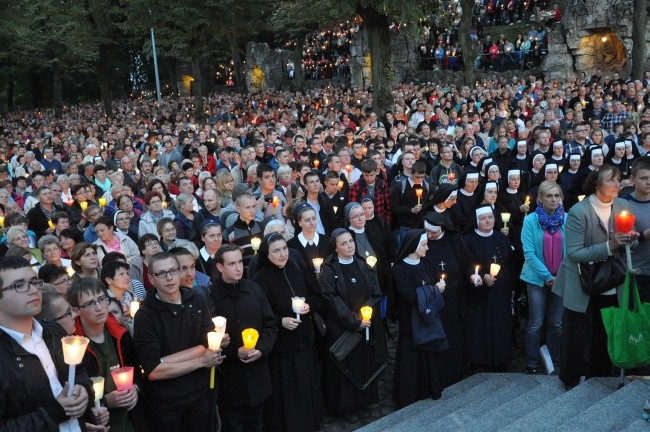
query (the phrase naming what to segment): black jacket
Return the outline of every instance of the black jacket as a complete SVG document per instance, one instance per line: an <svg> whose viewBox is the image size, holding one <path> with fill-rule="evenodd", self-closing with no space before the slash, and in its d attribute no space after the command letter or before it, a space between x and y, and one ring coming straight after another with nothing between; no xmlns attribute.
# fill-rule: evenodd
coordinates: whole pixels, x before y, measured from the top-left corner
<svg viewBox="0 0 650 432"><path fill-rule="evenodd" d="M8 334L0 329L0 368L1 372L0 387L0 430L22 431L59 432L59 423L69 420L64 410L53 395L48 378L37 356L26 351ZM61 339L67 334L59 324L41 323L43 327L43 339L53 360L60 383L66 383L68 376L68 366L64 361ZM75 384L82 384L86 389L89 396L89 405L91 405L94 395L91 382L83 365L76 365ZM86 431L84 422L80 421L81 431Z"/></svg>
<svg viewBox="0 0 650 432"><path fill-rule="evenodd" d="M233 407L252 406L260 404L272 394L272 389L270 373L268 365L268 358L276 340L278 331L274 314L262 289L258 284L250 280L242 279L236 284L227 284L221 278L213 285L211 294L215 307L216 316L224 316L227 320L227 332L230 336L230 344L222 351L226 357L220 368L224 375L217 380L220 397L219 405ZM259 338L255 348L262 352L262 356L258 360L247 364L242 362L238 357L238 349L243 346L242 331L248 328L255 328L259 333Z"/></svg>
<svg viewBox="0 0 650 432"><path fill-rule="evenodd" d="M45 235L47 230L49 227L48 219L41 209L40 203L38 203L27 213L26 217L28 218L28 226L30 230L34 231L38 239ZM54 204L53 205L53 212L61 211L66 212L62 208Z"/></svg>
<svg viewBox="0 0 650 432"><path fill-rule="evenodd" d="M156 297L156 289L149 292L134 319L134 331L133 342L138 359L146 377L160 364L160 358L200 345L207 347L207 332L215 330L211 319L208 305L204 297L196 294L192 289L181 287L182 305L166 303ZM201 368L182 376L165 380L145 381L145 396L150 403L181 404L190 402L200 396L202 392L207 391L209 380L209 368Z"/></svg>

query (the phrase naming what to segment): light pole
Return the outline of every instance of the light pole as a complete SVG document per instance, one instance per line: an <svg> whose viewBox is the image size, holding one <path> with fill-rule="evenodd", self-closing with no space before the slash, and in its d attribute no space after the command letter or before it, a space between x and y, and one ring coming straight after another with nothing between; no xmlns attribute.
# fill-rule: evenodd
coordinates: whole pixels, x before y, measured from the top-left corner
<svg viewBox="0 0 650 432"><path fill-rule="evenodd" d="M157 57L154 32L153 27L151 29L151 36L153 55L154 66L155 76L156 85L157 97L158 102L161 102L161 94L159 74L158 68Z"/></svg>

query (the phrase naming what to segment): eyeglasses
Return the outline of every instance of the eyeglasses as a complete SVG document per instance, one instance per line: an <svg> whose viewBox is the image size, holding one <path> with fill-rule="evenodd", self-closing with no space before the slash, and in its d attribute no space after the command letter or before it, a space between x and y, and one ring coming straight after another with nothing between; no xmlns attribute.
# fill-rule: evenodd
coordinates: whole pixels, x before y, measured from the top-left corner
<svg viewBox="0 0 650 432"><path fill-rule="evenodd" d="M65 314L61 315L60 317L54 318L50 320L43 320L45 321L56 322L62 319L73 316L72 315L72 311L70 307L69 306Z"/></svg>
<svg viewBox="0 0 650 432"><path fill-rule="evenodd" d="M69 284L72 282L72 278L68 277L66 278L61 280L57 282L52 282L52 285L57 286L63 285L65 284Z"/></svg>
<svg viewBox="0 0 650 432"><path fill-rule="evenodd" d="M38 290L44 287L44 283L41 279L33 279L28 281L18 281L0 289L0 293L8 290L13 289L18 293L23 293L29 291L30 287L34 287Z"/></svg>
<svg viewBox="0 0 650 432"><path fill-rule="evenodd" d="M109 298L105 296L102 296L94 300L89 301L81 305L79 305L79 308L88 308L92 307L96 305L101 305L99 306L107 305L111 302Z"/></svg>
<svg viewBox="0 0 650 432"><path fill-rule="evenodd" d="M173 277L177 276L180 272L180 268L176 268L166 271L162 271L154 273L150 273L154 276L158 278L165 278L169 276Z"/></svg>

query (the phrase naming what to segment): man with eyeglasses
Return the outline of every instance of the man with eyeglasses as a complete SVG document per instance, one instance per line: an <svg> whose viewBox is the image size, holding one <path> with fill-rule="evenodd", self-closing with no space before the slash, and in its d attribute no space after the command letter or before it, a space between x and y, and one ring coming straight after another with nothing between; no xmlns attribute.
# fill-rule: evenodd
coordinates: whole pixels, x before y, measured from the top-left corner
<svg viewBox="0 0 650 432"><path fill-rule="evenodd" d="M49 322L40 323L33 318L41 312L43 282L37 278L28 261L21 257L5 257L0 262L0 362L0 370L3 378L0 382L0 425L9 430L55 431L66 430L78 432L82 430L79 419L85 413L92 390L92 384L83 365L77 365L72 395L67 397L69 385L67 381L69 366L64 362L61 338L68 334L60 325Z"/></svg>
<svg viewBox="0 0 650 432"><path fill-rule="evenodd" d="M118 322L108 311L110 300L101 282L93 278L82 278L75 281L69 289L67 297L71 307L71 311L78 316L75 321L75 335L84 336L90 340L87 350L90 360L85 363L88 368L89 375L103 377L105 381L104 396L101 403L109 409L109 425L112 429L127 432L136 432L136 418L142 418L138 414L142 407L138 406L140 386L143 381L133 345L133 341L127 329ZM134 366L134 386L127 390L117 390L110 371L125 366Z"/></svg>
<svg viewBox="0 0 650 432"><path fill-rule="evenodd" d="M67 295L67 291L72 282L72 278L68 275L65 267L60 267L54 264L46 263L39 268L38 273L38 277L44 282L53 286L56 291L63 295Z"/></svg>
<svg viewBox="0 0 650 432"><path fill-rule="evenodd" d="M574 129L574 138L568 142L565 146L565 155L578 154L583 155L586 148L587 148L594 143L588 138L589 129L589 125L585 122L576 125Z"/></svg>
<svg viewBox="0 0 650 432"><path fill-rule="evenodd" d="M180 287L180 262L169 252L160 252L151 258L148 269L155 287L142 303L134 319L134 344L137 355L146 377L144 397L146 398L147 416L151 430L177 431L193 431L213 430L214 404L210 404L209 383L210 368L222 363L224 359L218 352L207 349L207 335L214 327L206 300L189 288ZM221 346L226 347L230 340L224 337Z"/></svg>

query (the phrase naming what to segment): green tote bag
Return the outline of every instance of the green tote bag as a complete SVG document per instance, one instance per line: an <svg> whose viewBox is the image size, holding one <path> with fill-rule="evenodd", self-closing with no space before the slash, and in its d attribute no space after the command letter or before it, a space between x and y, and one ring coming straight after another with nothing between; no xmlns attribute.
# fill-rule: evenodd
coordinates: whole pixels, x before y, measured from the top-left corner
<svg viewBox="0 0 650 432"><path fill-rule="evenodd" d="M623 288L621 307L615 307L605 308L601 310L604 325L608 338L608 352L611 360L614 365L623 369L629 369L650 364L650 303L641 303L637 287L636 278L628 269ZM632 297L632 304L630 309L630 293Z"/></svg>

